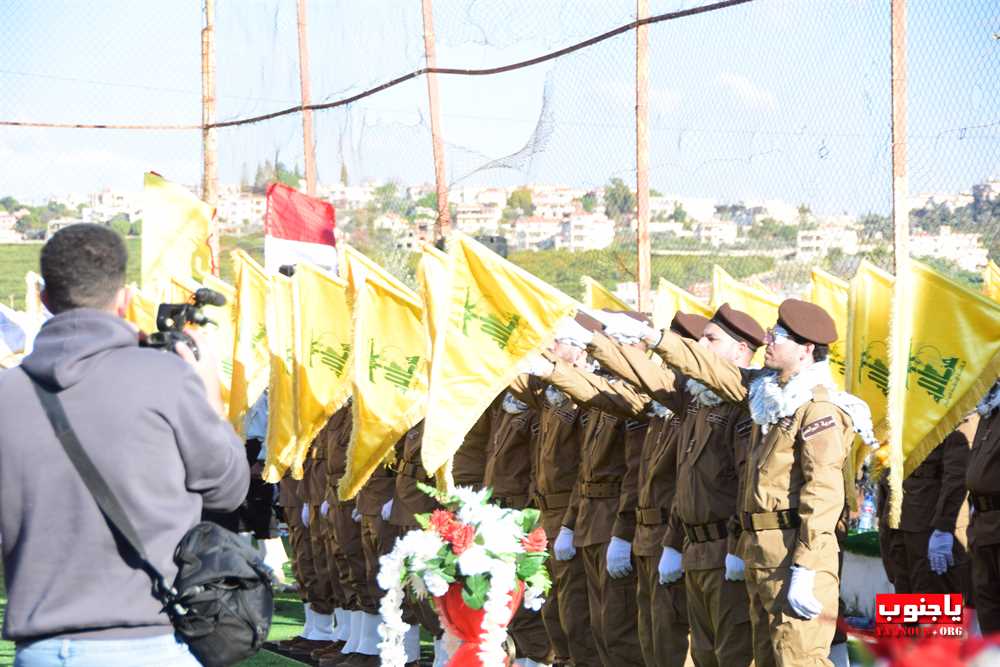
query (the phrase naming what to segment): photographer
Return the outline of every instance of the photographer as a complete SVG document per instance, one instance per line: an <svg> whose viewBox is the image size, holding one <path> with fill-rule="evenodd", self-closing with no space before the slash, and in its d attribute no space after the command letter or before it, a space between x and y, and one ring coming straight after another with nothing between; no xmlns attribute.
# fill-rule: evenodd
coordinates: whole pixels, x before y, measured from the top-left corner
<svg viewBox="0 0 1000 667"><path fill-rule="evenodd" d="M55 316L44 324L21 368L0 372L0 524L8 601L2 636L17 643L16 666L62 665L67 658L82 667L130 665L198 665L152 594L151 578L114 533L64 451L34 390L33 381L56 392L82 445L131 519L153 563L171 582L177 571L172 554L182 536L198 521L203 508L230 511L242 503L249 483L243 444L224 419L214 353L197 330L190 333L200 351L200 360L185 345L177 345L175 354L140 347L137 332L121 318L128 303L124 285L127 255L123 240L110 229L94 224L76 224L57 231L42 249L43 302Z"/></svg>

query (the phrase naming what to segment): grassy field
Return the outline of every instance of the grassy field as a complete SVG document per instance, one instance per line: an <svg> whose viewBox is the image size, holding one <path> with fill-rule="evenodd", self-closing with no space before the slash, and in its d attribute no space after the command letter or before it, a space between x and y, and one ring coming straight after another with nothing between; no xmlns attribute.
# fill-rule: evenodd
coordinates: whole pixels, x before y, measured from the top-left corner
<svg viewBox="0 0 1000 667"><path fill-rule="evenodd" d="M295 592L278 594L275 598L275 610L269 640L279 640L290 638L298 634L304 623L303 606ZM301 667L302 663L288 659L267 651L262 651L252 659L240 663L240 667ZM11 667L14 662L14 643L0 640L0 667ZM7 602L3 577L0 574L0 621ZM291 581L290 571L288 576Z"/></svg>

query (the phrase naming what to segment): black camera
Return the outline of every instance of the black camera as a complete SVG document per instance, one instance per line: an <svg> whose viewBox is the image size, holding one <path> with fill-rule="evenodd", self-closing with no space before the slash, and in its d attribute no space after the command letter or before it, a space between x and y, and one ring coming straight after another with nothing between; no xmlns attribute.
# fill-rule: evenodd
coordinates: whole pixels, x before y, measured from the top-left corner
<svg viewBox="0 0 1000 667"><path fill-rule="evenodd" d="M177 343L185 343L192 351L197 360L201 356L194 339L183 330L186 324L194 324L200 326L216 323L206 316L202 310L205 305L222 306L226 304L226 296L208 288L199 288L189 302L176 304L166 303L159 305L157 313L157 331L140 338L140 346L161 349L174 352Z"/></svg>

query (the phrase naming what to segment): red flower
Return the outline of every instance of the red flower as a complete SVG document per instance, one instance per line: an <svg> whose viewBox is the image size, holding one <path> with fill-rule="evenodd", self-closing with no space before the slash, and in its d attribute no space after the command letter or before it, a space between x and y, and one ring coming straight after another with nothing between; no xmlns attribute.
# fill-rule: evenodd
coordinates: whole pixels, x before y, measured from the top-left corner
<svg viewBox="0 0 1000 667"><path fill-rule="evenodd" d="M539 525L529 534L522 538L521 543L527 553L535 553L545 551L547 544L547 539L544 529Z"/></svg>
<svg viewBox="0 0 1000 667"><path fill-rule="evenodd" d="M432 512L429 522L431 528L437 532L442 538L447 539L447 534L450 528L455 522L455 518L453 513L449 511L437 509Z"/></svg>
<svg viewBox="0 0 1000 667"><path fill-rule="evenodd" d="M452 550L455 555L460 555L466 551L473 543L475 536L475 528L467 524L456 523L452 525L451 534L445 538L452 544Z"/></svg>

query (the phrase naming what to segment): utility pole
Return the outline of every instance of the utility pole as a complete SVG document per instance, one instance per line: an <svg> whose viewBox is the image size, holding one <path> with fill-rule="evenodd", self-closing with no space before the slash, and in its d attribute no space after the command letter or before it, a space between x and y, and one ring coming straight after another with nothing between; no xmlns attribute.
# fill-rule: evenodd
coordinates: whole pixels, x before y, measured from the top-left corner
<svg viewBox="0 0 1000 667"><path fill-rule="evenodd" d="M651 248L649 232L649 145L648 118L648 48L649 44L648 25L639 25L636 30L636 127L637 241L637 274L638 308L639 312L651 312L650 292L651 288ZM637 20L649 17L649 0L637 0Z"/></svg>
<svg viewBox="0 0 1000 667"><path fill-rule="evenodd" d="M214 208L217 201L218 177L217 172L217 156L218 152L216 130L210 127L215 121L215 53L214 30L214 0L204 0L203 10L205 23L201 33L202 57L202 126L203 162L202 199ZM214 224L210 237L213 271L216 276L219 272L219 239Z"/></svg>
<svg viewBox="0 0 1000 667"><path fill-rule="evenodd" d="M909 360L906 320L909 316L910 296L909 219L907 152L907 91L906 0L891 0L891 95L892 117L892 198L893 241L895 280L891 312L890 347L889 403L888 407L889 425L890 502L889 526L897 529L901 511L904 464L902 442L905 390Z"/></svg>
<svg viewBox="0 0 1000 667"><path fill-rule="evenodd" d="M316 172L315 145L313 125L313 110L306 108L311 104L307 18L306 0L297 0L297 18L300 80L304 149L304 161L306 185L306 193L314 197L316 193Z"/></svg>
<svg viewBox="0 0 1000 667"><path fill-rule="evenodd" d="M436 73L427 73L427 77L429 106L437 198L438 216L435 226L435 241L439 241L449 233L451 226L443 142L440 129L439 97ZM432 0L422 0L422 8L426 64L428 68L436 68L436 56L432 4Z"/></svg>

